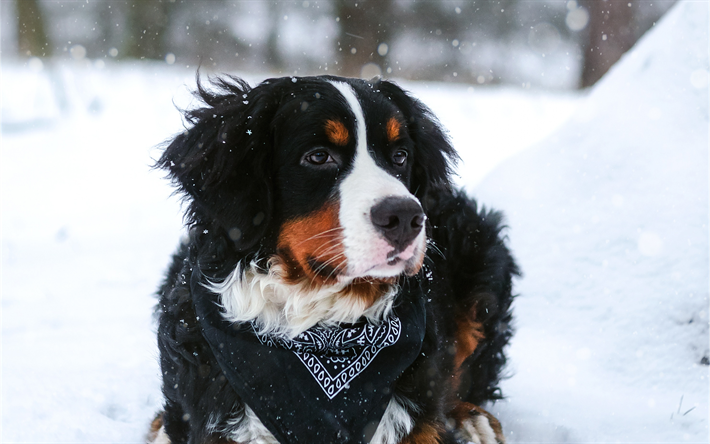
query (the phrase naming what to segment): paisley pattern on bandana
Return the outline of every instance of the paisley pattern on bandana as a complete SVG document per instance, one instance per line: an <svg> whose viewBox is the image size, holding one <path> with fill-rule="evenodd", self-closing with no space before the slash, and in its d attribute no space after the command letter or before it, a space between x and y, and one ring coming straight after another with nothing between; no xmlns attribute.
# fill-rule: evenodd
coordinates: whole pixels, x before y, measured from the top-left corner
<svg viewBox="0 0 710 444"><path fill-rule="evenodd" d="M393 345L399 340L402 329L402 325L399 317L391 316L378 325L366 324L349 327L327 327L315 326L292 339L274 335L258 335L258 326L252 322L253 333L263 345L285 349L293 352L308 370L329 399L333 399L337 395L370 364L377 354L383 349Z"/></svg>

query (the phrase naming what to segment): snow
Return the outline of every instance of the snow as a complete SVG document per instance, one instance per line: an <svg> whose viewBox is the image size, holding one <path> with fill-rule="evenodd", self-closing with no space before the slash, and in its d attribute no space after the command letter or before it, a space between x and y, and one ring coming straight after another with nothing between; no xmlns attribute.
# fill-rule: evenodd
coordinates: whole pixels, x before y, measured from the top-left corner
<svg viewBox="0 0 710 444"><path fill-rule="evenodd" d="M708 442L708 106L708 83L692 79L708 75L708 4L704 2L680 3L663 21L614 67L578 108L568 123L544 141L502 164L473 190L480 199L507 210L510 242L526 275L515 288L521 295L515 304L518 331L510 349L512 377L502 386L509 399L494 408L511 437L526 442Z"/></svg>
<svg viewBox="0 0 710 444"><path fill-rule="evenodd" d="M486 204L507 212L511 245L526 274L515 286L520 295L515 304L518 332L510 346L512 377L503 384L507 400L493 406L512 442L708 442L707 367L699 364L708 347L707 3L681 3L588 97L576 93L427 83L403 83L434 110L450 132L463 160L457 180ZM163 175L149 168L162 142L183 128L177 107L190 107L195 67L150 63L128 64L82 59L70 62L3 61L2 76L2 384L2 442L140 442L162 400L152 312L154 293L182 232L179 204ZM269 74L248 74L252 84Z"/></svg>
<svg viewBox="0 0 710 444"><path fill-rule="evenodd" d="M174 88L165 87L164 80L172 80L172 74L143 68L139 73L127 67L110 73L62 66L42 79L4 65L3 70L2 193L2 357L2 441L93 442L139 442L147 423L160 404L157 352L151 325L152 293L181 232L178 208L156 174L149 171L151 147L180 127L179 113L170 109ZM64 87L67 101L62 105L52 96L28 104L14 95L52 77ZM19 117L33 113L40 118L20 122ZM58 111L51 115L50 102Z"/></svg>

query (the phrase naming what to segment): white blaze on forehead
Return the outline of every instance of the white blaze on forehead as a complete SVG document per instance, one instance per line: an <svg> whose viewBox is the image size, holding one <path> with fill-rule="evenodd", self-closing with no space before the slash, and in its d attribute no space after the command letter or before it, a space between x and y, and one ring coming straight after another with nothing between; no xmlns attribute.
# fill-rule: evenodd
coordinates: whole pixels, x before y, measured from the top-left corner
<svg viewBox="0 0 710 444"><path fill-rule="evenodd" d="M388 253L394 249L379 233L372 224L370 218L371 207L386 197L395 196L415 198L400 181L378 166L368 150L367 130L362 107L352 87L346 83L332 81L331 83L341 93L355 118L355 132L356 150L351 170L339 185L340 203L339 217L343 232L343 242L348 264L347 274L351 276L360 276L378 264L386 262Z"/></svg>
<svg viewBox="0 0 710 444"><path fill-rule="evenodd" d="M345 99L351 111L355 117L355 122L356 126L355 131L355 138L357 145L357 154L361 154L361 147L367 152L367 146L366 127L363 110L351 86L345 83L330 81L331 84L336 87Z"/></svg>

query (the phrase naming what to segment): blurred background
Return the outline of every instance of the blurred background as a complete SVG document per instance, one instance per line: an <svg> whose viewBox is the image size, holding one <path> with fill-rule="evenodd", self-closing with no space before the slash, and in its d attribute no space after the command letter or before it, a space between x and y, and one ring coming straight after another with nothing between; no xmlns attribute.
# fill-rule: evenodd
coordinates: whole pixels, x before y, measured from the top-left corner
<svg viewBox="0 0 710 444"><path fill-rule="evenodd" d="M487 206L505 211L510 228L510 244L526 275L516 285L516 326L503 393L508 398L494 406L511 443L596 442L708 442L708 108L708 1L628 0L555 1L551 0L453 1L413 0L235 1L219 0L0 0L0 201L2 345L0 442L115 443L141 442L163 400L153 319L154 295L183 229L180 201L162 172L151 168L165 141L185 128L180 110L195 107L195 74L233 73L255 84L270 76L326 74L391 78L424 102L443 123L462 159L453 180ZM600 77L635 44L601 82Z"/></svg>
<svg viewBox="0 0 710 444"><path fill-rule="evenodd" d="M2 57L32 61L36 68L47 58L83 60L101 65L107 61L141 59L221 71L259 72L286 75L305 75L323 73L370 78L376 75L406 79L571 89L590 86L670 8L675 1L605 0L502 0L498 1L370 0L242 1L214 0L96 0L74 1L40 0L2 0Z"/></svg>

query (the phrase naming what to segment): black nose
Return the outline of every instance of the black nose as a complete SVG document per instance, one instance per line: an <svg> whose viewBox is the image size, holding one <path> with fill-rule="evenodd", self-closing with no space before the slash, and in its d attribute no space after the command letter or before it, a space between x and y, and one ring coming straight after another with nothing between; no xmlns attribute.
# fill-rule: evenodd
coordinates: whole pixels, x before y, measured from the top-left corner
<svg viewBox="0 0 710 444"><path fill-rule="evenodd" d="M391 245L395 247L396 251L402 251L414 240L421 231L425 218L422 208L418 202L411 198L399 197L388 197L371 208L371 220L374 226L381 232Z"/></svg>

